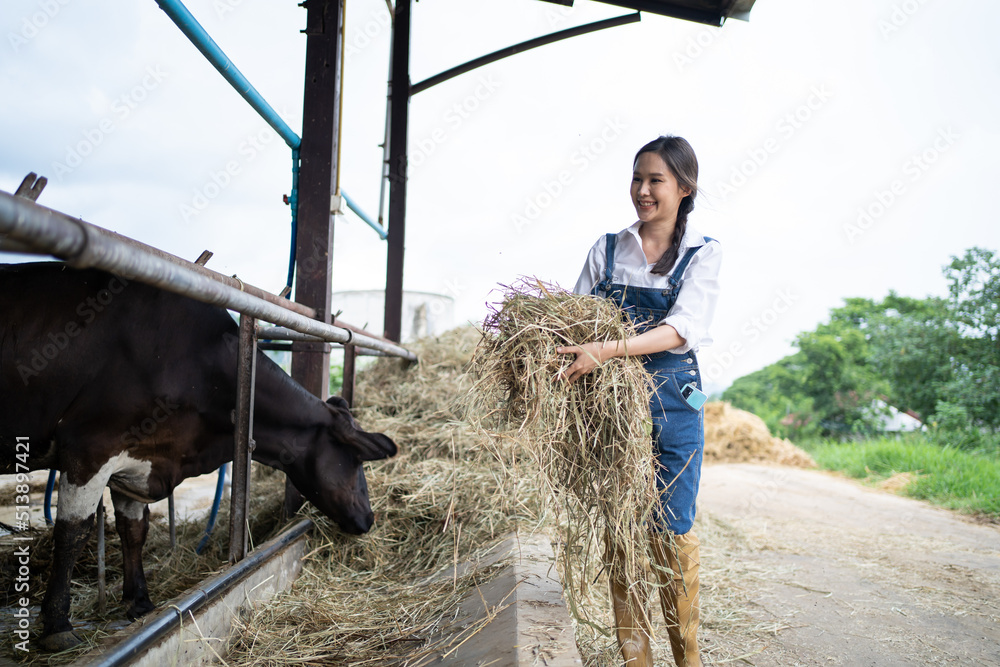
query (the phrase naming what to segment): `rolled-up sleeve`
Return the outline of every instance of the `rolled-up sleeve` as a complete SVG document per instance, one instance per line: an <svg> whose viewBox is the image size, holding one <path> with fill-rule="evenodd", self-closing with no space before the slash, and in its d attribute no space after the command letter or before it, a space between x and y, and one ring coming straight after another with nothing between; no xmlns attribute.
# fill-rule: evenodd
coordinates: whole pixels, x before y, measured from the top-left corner
<svg viewBox="0 0 1000 667"><path fill-rule="evenodd" d="M606 260L606 239L603 235L591 248L584 266L573 290L574 294L590 294L593 288L600 280L605 268Z"/></svg>
<svg viewBox="0 0 1000 667"><path fill-rule="evenodd" d="M680 354L711 344L710 326L713 320L720 290L719 279L722 257L722 248L719 242L711 241L697 251L692 259L683 277L683 283L674 306L666 317L659 323L672 325L686 342L682 345L670 351Z"/></svg>

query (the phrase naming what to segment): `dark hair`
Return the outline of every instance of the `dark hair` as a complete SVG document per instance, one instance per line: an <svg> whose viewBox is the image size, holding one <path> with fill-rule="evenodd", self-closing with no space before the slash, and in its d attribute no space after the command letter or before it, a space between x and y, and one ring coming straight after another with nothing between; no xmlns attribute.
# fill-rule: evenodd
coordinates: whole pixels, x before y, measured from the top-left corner
<svg viewBox="0 0 1000 667"><path fill-rule="evenodd" d="M661 256L650 271L658 275L667 275L677 260L680 242L686 229L687 216L694 207L694 200L697 194L698 162L694 151L688 141L678 136L665 135L661 136L645 145L637 152L633 164L638 161L640 155L649 152L655 153L661 157L681 187L690 188L690 194L682 199L678 208L676 224L669 248Z"/></svg>

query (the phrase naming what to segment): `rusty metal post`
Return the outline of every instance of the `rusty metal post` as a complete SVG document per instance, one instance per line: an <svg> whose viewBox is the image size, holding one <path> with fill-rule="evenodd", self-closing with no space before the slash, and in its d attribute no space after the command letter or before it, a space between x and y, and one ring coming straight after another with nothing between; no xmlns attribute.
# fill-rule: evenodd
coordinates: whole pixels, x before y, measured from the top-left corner
<svg viewBox="0 0 1000 667"><path fill-rule="evenodd" d="M354 396L356 369L356 359L357 349L355 345L347 344L343 348L344 355L343 370L343 379L341 395L349 406L353 407L354 401Z"/></svg>
<svg viewBox="0 0 1000 667"><path fill-rule="evenodd" d="M256 363L256 318L241 314L238 355L234 450L231 493L229 562L232 564L246 558L250 538L248 528L250 467L252 452L254 447L252 426L253 418Z"/></svg>
<svg viewBox="0 0 1000 667"><path fill-rule="evenodd" d="M170 550L173 551L176 547L176 523L175 500L173 491L172 490L168 498L168 518L169 528Z"/></svg>
<svg viewBox="0 0 1000 667"><path fill-rule="evenodd" d="M342 16L340 0L305 0L302 4L306 9L306 46L301 157L297 219L295 301L317 310L317 319L331 323L331 266L334 230L331 209L338 168L336 159L338 138L340 83L340 35ZM308 343L294 345L292 357L292 377L308 390L324 400L329 394L329 345ZM301 505L304 499L287 479L283 512L290 517Z"/></svg>
<svg viewBox="0 0 1000 667"><path fill-rule="evenodd" d="M307 17L305 32L307 36L303 106L303 119L297 224L295 301L317 311L317 319L331 323L331 263L334 231L331 207L338 167L336 163L339 116L341 0L306 0ZM328 396L329 374L329 353L326 347L321 344L314 346L297 346L292 361L292 376L308 390L323 399Z"/></svg>
<svg viewBox="0 0 1000 667"><path fill-rule="evenodd" d="M107 610L106 575L106 551L105 528L105 510L103 496L96 510L97 538L97 602L98 614L103 616Z"/></svg>
<svg viewBox="0 0 1000 667"><path fill-rule="evenodd" d="M410 92L409 60L410 50L411 0L397 0L395 7L392 48L391 79L389 179L390 183L386 287L384 314L384 336L396 342L401 339L406 199L408 123Z"/></svg>

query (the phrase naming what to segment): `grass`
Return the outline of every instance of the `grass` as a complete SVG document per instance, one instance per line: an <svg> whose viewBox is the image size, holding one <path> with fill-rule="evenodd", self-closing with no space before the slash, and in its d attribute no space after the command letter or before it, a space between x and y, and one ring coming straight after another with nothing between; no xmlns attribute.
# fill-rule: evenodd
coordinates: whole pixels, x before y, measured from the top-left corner
<svg viewBox="0 0 1000 667"><path fill-rule="evenodd" d="M879 483L899 473L913 473L913 480L902 488L902 494L924 500L939 506L967 513L985 515L994 519L1000 519L1000 455L997 450L971 451L940 444L926 435L914 434L901 437L886 437L856 442L819 441L800 443L814 458L822 468L841 472L851 477L873 483Z"/></svg>

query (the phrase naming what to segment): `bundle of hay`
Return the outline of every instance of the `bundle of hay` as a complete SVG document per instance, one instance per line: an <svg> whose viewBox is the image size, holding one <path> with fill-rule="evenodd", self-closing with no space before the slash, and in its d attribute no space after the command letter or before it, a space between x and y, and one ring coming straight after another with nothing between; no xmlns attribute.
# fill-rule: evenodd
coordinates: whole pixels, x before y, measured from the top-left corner
<svg viewBox="0 0 1000 667"><path fill-rule="evenodd" d="M585 597L593 563L589 555L599 551L596 543L603 535L607 547L625 556L615 560L616 576L630 583L645 581L644 565L648 556L645 524L657 499L651 446L650 381L638 357L613 358L572 384L557 380L559 375L576 357L557 354L556 347L619 340L636 335L633 327L623 319L620 308L610 300L573 294L540 282L526 280L505 289L502 302L484 321L484 338L473 359L473 373L477 376L469 419L492 435L494 451L515 477L521 456L529 458L534 475L544 484L560 513L564 543L561 552L564 582L572 611L582 620L574 598Z"/></svg>
<svg viewBox="0 0 1000 667"><path fill-rule="evenodd" d="M736 462L761 462L807 468L817 467L810 455L787 440L773 437L763 420L754 414L734 408L727 402L713 402L705 405L705 445L704 458L707 463Z"/></svg>

